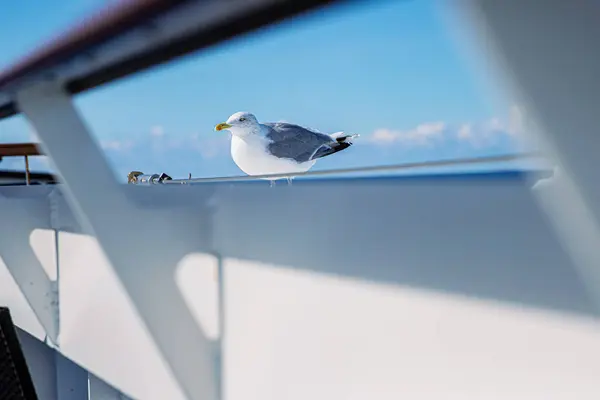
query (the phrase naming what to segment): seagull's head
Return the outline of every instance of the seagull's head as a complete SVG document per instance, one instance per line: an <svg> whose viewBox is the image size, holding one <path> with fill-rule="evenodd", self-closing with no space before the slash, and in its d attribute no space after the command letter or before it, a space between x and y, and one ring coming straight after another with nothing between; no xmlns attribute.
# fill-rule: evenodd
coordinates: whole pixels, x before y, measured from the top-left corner
<svg viewBox="0 0 600 400"><path fill-rule="evenodd" d="M256 133L260 131L260 125L258 121L254 115L248 112L237 112L229 117L227 121L216 125L215 127L215 131L228 130L234 135L239 136L246 136L250 134Z"/></svg>

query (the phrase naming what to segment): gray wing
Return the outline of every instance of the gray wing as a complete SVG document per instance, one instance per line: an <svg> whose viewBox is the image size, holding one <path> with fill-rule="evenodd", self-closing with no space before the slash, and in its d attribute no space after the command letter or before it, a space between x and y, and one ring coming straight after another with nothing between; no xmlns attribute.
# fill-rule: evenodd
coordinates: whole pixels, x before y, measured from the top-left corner
<svg viewBox="0 0 600 400"><path fill-rule="evenodd" d="M332 147L338 143L327 135L307 129L297 125L286 123L264 123L268 130L266 136L272 142L268 145L267 150L276 157L292 159L299 163L325 156L333 152Z"/></svg>

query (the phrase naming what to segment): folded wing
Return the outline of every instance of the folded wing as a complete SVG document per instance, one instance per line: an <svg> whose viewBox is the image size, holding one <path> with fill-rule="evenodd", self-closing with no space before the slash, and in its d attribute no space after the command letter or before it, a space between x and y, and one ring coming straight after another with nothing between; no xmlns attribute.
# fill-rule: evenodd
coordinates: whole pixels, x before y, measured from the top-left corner
<svg viewBox="0 0 600 400"><path fill-rule="evenodd" d="M291 159L299 163L321 158L349 147L352 143L345 140L350 138L350 136L336 136L336 138L294 124L286 123L265 123L267 130L266 137L271 141L267 148L270 153L277 157Z"/></svg>

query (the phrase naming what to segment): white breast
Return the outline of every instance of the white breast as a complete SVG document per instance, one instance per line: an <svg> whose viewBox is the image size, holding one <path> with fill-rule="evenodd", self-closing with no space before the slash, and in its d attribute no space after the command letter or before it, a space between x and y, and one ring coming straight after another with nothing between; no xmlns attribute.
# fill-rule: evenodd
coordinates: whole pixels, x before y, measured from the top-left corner
<svg viewBox="0 0 600 400"><path fill-rule="evenodd" d="M266 150L266 144L262 141L245 141L232 134L231 149L231 155L234 161L243 172L249 175L263 175L293 173L300 173L308 171L314 164L314 160L300 164L292 160L286 159L280 159L269 154Z"/></svg>

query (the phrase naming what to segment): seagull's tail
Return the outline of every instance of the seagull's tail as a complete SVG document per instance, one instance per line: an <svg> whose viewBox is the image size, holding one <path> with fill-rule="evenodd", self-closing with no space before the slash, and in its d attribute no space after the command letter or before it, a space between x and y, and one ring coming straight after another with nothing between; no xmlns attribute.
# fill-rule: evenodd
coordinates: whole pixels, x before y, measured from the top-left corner
<svg viewBox="0 0 600 400"><path fill-rule="evenodd" d="M324 144L314 151L310 158L310 160L321 158L338 152L343 150L349 147L353 144L352 139L359 136L359 134L347 135L342 132L339 132L329 135L335 142Z"/></svg>
<svg viewBox="0 0 600 400"><path fill-rule="evenodd" d="M348 135L343 132L338 132L331 134L330 137L335 140L339 143L346 143L350 145L354 143L353 142L352 139L360 136L358 135L360 134L354 134Z"/></svg>

